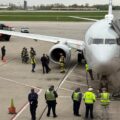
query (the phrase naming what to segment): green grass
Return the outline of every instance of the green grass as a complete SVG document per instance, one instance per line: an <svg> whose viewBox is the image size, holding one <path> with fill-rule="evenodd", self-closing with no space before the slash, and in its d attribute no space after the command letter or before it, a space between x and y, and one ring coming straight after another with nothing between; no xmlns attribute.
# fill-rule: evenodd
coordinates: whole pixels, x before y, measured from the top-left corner
<svg viewBox="0 0 120 120"><path fill-rule="evenodd" d="M83 17L95 19L100 19L104 18L105 14L107 13L105 12L0 12L0 20L3 21L86 21L84 20L72 18L68 17L70 16L74 16Z"/></svg>

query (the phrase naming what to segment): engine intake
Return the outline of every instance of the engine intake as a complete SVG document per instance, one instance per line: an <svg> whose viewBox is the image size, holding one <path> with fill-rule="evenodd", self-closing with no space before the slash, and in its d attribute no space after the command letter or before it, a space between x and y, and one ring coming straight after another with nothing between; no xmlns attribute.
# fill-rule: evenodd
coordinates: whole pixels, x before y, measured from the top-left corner
<svg viewBox="0 0 120 120"><path fill-rule="evenodd" d="M55 63L59 63L60 55L61 52L63 54L65 58L65 62L66 62L70 61L71 55L71 49L66 45L62 44L58 44L56 45L55 45L50 49L49 54L50 59Z"/></svg>

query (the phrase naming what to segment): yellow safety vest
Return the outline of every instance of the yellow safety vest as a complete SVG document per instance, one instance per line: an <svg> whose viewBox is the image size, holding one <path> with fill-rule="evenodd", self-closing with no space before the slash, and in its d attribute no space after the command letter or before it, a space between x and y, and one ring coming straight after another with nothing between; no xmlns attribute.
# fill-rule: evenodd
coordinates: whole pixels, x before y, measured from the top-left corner
<svg viewBox="0 0 120 120"><path fill-rule="evenodd" d="M59 60L60 63L64 63L64 56L61 56Z"/></svg>
<svg viewBox="0 0 120 120"><path fill-rule="evenodd" d="M89 66L90 65L86 64L85 65L86 72L90 71L89 70Z"/></svg>
<svg viewBox="0 0 120 120"><path fill-rule="evenodd" d="M31 64L36 64L36 62L35 58L31 58Z"/></svg>
<svg viewBox="0 0 120 120"><path fill-rule="evenodd" d="M104 93L101 93L101 101L100 99L101 105L105 106L108 105L109 105L110 101L110 94L106 92L102 92Z"/></svg>
<svg viewBox="0 0 120 120"><path fill-rule="evenodd" d="M51 101L56 100L55 96L53 92L54 91L51 91L47 90L45 94L46 96L46 100Z"/></svg>
<svg viewBox="0 0 120 120"><path fill-rule="evenodd" d="M79 92L74 92L73 95L73 100L78 101L79 101Z"/></svg>
<svg viewBox="0 0 120 120"><path fill-rule="evenodd" d="M90 91L86 92L85 91L83 98L84 102L88 104L93 104L95 102L96 98L95 94L92 92L88 92Z"/></svg>

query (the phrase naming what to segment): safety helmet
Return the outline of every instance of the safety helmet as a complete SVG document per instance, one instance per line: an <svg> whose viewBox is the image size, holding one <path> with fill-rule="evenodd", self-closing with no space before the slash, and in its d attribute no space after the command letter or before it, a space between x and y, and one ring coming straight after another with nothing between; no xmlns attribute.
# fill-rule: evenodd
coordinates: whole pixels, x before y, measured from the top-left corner
<svg viewBox="0 0 120 120"><path fill-rule="evenodd" d="M88 91L93 91L93 88L88 88Z"/></svg>

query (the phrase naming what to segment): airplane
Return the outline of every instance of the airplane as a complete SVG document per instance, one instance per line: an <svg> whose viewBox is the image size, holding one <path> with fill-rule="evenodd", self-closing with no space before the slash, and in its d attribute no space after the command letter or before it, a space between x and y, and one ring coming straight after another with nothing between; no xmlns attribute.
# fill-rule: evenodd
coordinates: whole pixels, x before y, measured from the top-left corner
<svg viewBox="0 0 120 120"><path fill-rule="evenodd" d="M120 69L119 62L120 64L120 43L119 45L120 38L118 34L116 32L111 26L114 17L112 13L112 0L109 0L109 5L108 14L104 16L106 17L104 19L100 20L91 19L87 18L80 18L81 19L92 20L95 22L87 31L85 35L85 40L80 40L70 39L58 37L48 36L36 34L27 33L23 33L11 31L0 30L0 33L4 34L11 35L15 36L28 38L40 41L52 42L56 44L50 49L49 54L50 59L55 63L59 63L60 52L61 54L62 52L65 57L66 62L67 64L70 60L71 54L71 49L74 48L79 51L82 51L84 57L86 61L89 66L89 70L90 69L97 72L96 73L109 75L109 74ZM79 18L75 16L69 16L72 17L80 19Z"/></svg>

